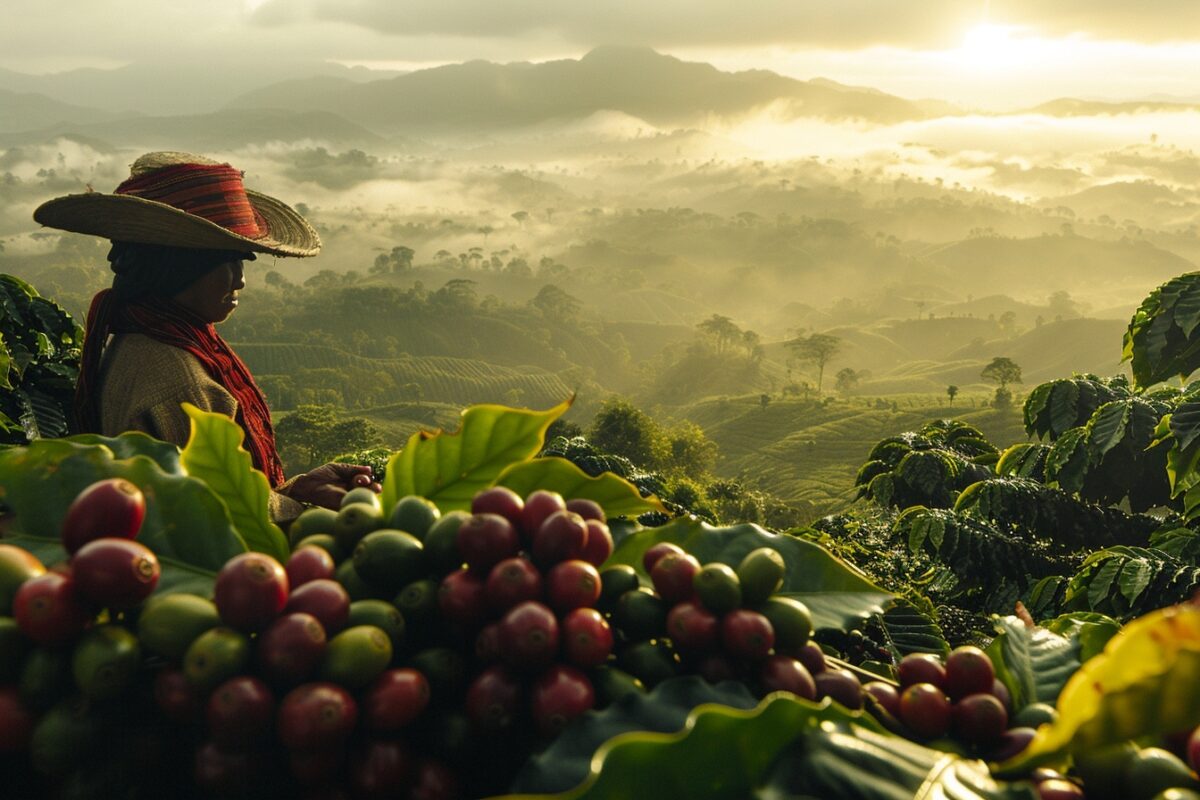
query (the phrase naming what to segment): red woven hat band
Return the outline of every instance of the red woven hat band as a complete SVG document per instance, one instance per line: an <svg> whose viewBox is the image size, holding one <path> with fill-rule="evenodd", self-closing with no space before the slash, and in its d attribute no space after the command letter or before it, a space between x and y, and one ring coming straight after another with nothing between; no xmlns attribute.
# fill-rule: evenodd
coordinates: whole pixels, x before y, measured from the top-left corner
<svg viewBox="0 0 1200 800"><path fill-rule="evenodd" d="M178 164L155 170L146 174L130 178L117 187L115 194L130 195L165 204L208 220L236 234L253 239L263 238L268 231L264 220L250 202L245 190L241 172L228 165Z"/></svg>

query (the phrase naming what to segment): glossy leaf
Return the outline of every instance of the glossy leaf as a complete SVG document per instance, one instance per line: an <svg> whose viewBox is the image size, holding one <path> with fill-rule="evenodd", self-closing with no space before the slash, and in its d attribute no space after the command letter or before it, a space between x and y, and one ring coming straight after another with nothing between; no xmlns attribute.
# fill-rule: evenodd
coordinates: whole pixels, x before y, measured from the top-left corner
<svg viewBox="0 0 1200 800"><path fill-rule="evenodd" d="M648 693L633 693L623 696L606 709L589 712L568 726L546 749L529 759L513 785L513 791L521 793L549 793L571 790L588 778L595 753L603 744L616 736L633 732L673 733L684 728L693 709L701 705L718 703L732 708L753 709L759 701L742 682L726 681L713 685L695 675L665 680Z"/></svg>
<svg viewBox="0 0 1200 800"><path fill-rule="evenodd" d="M909 653L933 653L945 658L950 649L941 628L933 619L904 600L899 600L879 618L887 646L896 661Z"/></svg>
<svg viewBox="0 0 1200 800"><path fill-rule="evenodd" d="M127 459L136 456L146 456L153 460L165 473L182 475L186 474L181 463L179 447L174 444L158 440L144 433L136 431L123 432L118 437L107 437L94 434L80 434L68 437L68 441L85 445L101 445L111 450L117 459Z"/></svg>
<svg viewBox="0 0 1200 800"><path fill-rule="evenodd" d="M1200 273L1193 272L1175 278L1158 287L1145 298L1135 313L1124 336L1123 360L1130 360L1134 379L1137 386L1144 388L1176 376L1188 376L1200 363L1200 342L1195 339L1197 294L1200 290Z"/></svg>
<svg viewBox="0 0 1200 800"><path fill-rule="evenodd" d="M243 429L229 417L221 414L204 411L185 402L182 407L191 420L191 432L181 455L181 463L187 473L204 481L226 505L235 528L249 549L269 555L282 563L287 561L289 553L287 538L281 529L271 521L269 511L270 485L265 475L254 467L249 453L241 446L245 435Z"/></svg>
<svg viewBox="0 0 1200 800"><path fill-rule="evenodd" d="M628 732L609 739L592 757L590 774L580 786L558 795L506 795L504 799L533 798L565 800L653 797L657 800L694 800L698 797L747 798L767 775L777 757L800 737L821 736L821 723L838 724L847 730L883 733L876 722L861 712L849 712L827 701L819 705L782 692L770 695L752 709L740 709L718 704L701 705L692 710L678 732Z"/></svg>
<svg viewBox="0 0 1200 800"><path fill-rule="evenodd" d="M657 800L694 800L698 798L741 798L809 800L813 798L915 798L922 800L1036 800L1036 792L1029 783L1002 784L992 779L985 763L927 748L885 731L874 719L862 712L851 712L827 700L817 704L780 691L767 697L754 708L745 710L710 704L694 708L679 732L630 732L613 737L593 755L590 776L576 788L557 795L507 795L503 800L570 800L653 797Z"/></svg>
<svg viewBox="0 0 1200 800"><path fill-rule="evenodd" d="M716 528L693 518L679 518L662 526L630 534L617 547L607 565L627 564L644 574L641 562L645 550L661 541L679 545L703 564L717 561L736 567L749 552L760 547L770 547L780 552L788 566L780 594L794 597L807 605L817 627L842 628L870 614L883 612L894 598L892 594L875 585L858 569L834 556L819 545L793 536L772 534L753 524Z"/></svg>
<svg viewBox="0 0 1200 800"><path fill-rule="evenodd" d="M584 498L597 502L609 517L626 516L632 517L649 512L668 513L658 498L653 496L643 498L636 487L628 481L608 471L593 478L569 460L557 457L542 457L513 464L502 472L495 483L513 490L523 497L538 489L545 489L557 492L567 499Z"/></svg>
<svg viewBox="0 0 1200 800"><path fill-rule="evenodd" d="M1079 644L1079 659L1082 664L1100 653L1108 642L1121 628L1120 622L1103 614L1088 612L1077 612L1063 615L1041 623L1042 627L1071 640L1077 640Z"/></svg>
<svg viewBox="0 0 1200 800"><path fill-rule="evenodd" d="M421 431L412 435L403 449L389 460L381 499L384 507L388 508L405 495L418 495L435 502L443 512L468 509L472 497L480 490L493 484L502 472L514 464L530 459L541 449L546 431L550 424L568 409L572 399L544 412L514 409L496 405L477 405L464 410L461 428L455 433Z"/></svg>
<svg viewBox="0 0 1200 800"><path fill-rule="evenodd" d="M168 473L149 457L138 455L123 459L114 458L113 451L102 445L77 443L65 440L42 440L29 445L0 450L0 502L15 514L13 541L32 551L49 564L66 558L58 541L66 509L81 490L99 480L122 476L137 485L146 496L147 509L138 540L155 552L164 568L158 591L182 590L205 594L211 589L211 578L229 559L247 549L232 524L226 506L203 481L193 477Z"/></svg>
<svg viewBox="0 0 1200 800"><path fill-rule="evenodd" d="M995 618L997 635L987 650L996 669L997 675L1010 691L1015 709L1036 702L1053 704L1069 678L1078 670L1080 663L1078 642L1040 626L1030 628L1017 616Z"/></svg>
<svg viewBox="0 0 1200 800"><path fill-rule="evenodd" d="M1102 653L1084 664L1068 681L1058 699L1059 720L1041 727L1029 747L1019 757L1001 766L1007 771L1056 760L1071 753L1086 752L1126 740L1190 729L1200 723L1200 608L1189 604L1160 609L1131 622L1109 640Z"/></svg>

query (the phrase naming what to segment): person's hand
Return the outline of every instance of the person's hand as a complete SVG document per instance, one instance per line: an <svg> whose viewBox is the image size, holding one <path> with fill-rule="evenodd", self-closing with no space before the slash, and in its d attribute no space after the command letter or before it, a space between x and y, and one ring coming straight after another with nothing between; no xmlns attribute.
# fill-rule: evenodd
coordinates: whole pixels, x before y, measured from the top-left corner
<svg viewBox="0 0 1200 800"><path fill-rule="evenodd" d="M367 486L377 493L381 492L382 486L374 481L371 466L336 463L327 463L297 477L289 488L288 495L295 500L337 510L343 498L349 490L361 486Z"/></svg>

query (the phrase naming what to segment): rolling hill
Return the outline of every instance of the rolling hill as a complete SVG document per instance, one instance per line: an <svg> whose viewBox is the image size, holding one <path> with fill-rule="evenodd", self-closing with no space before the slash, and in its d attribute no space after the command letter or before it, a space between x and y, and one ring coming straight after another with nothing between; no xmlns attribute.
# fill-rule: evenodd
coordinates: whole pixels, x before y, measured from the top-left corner
<svg viewBox="0 0 1200 800"><path fill-rule="evenodd" d="M787 115L888 122L926 118L929 114L915 103L873 90L862 90L828 82L804 82L759 69L729 74L704 63L687 62L642 47L597 47L578 60L566 59L536 64L475 61L438 67L362 84L291 80L246 93L230 101L231 108L327 109L382 133L486 130L524 127L552 120L576 120L604 110L621 112L658 126L677 126L709 116L735 116L776 103Z"/></svg>
<svg viewBox="0 0 1200 800"><path fill-rule="evenodd" d="M345 148L378 145L383 141L379 136L330 112L306 110L290 111L274 109L227 109L205 114L177 116L129 116L103 121L79 122L58 122L41 128L0 133L0 146L15 146L38 143L64 136L81 136L89 139L118 143L124 148L165 149L189 149L197 152L223 150L255 144L314 141Z"/></svg>
<svg viewBox="0 0 1200 800"><path fill-rule="evenodd" d="M814 518L843 510L855 500L854 477L873 446L887 436L916 429L932 419L955 417L978 427L1000 448L1026 440L1019 407L1004 410L956 408L926 403L900 403L898 410L872 408L863 401L821 403L814 400L774 400L763 409L756 396L702 401L686 409L685 417L699 425L721 450L716 472L769 492L809 513Z"/></svg>
<svg viewBox="0 0 1200 800"><path fill-rule="evenodd" d="M0 88L0 133L40 129L68 123L81 124L90 124L106 122L124 116L118 113L61 102L40 93L11 91Z"/></svg>

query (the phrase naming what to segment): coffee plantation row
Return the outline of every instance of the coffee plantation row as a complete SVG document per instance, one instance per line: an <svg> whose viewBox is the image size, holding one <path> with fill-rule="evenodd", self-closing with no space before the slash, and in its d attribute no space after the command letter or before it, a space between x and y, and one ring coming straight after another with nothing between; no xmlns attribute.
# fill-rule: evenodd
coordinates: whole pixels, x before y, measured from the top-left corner
<svg viewBox="0 0 1200 800"><path fill-rule="evenodd" d="M187 406L193 434L183 449L137 434L39 439L0 453L0 759L7 797L330 797L363 798L547 797L997 798L1199 798L1200 609L1189 601L1200 580L1193 523L1200 514L1200 389L1144 389L1197 366L1188 345L1200 322L1200 276L1184 276L1155 291L1135 316L1127 340L1135 382L1081 376L1036 388L1025 405L1027 430L1051 442L998 449L963 423L943 422L879 443L859 476L869 507L780 534L748 524L717 528L687 515L670 518L661 502L612 473L589 474L567 459L541 456L547 429L570 402L542 412L483 405L468 408L456 433L418 433L388 461L381 492L356 487L337 510L309 509L285 531L269 522L267 478L253 469L234 422ZM952 631L953 613L975 622Z"/></svg>

